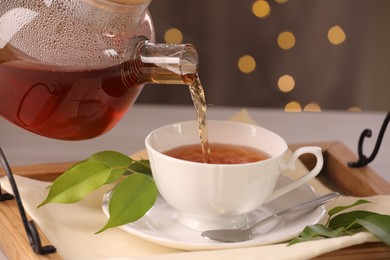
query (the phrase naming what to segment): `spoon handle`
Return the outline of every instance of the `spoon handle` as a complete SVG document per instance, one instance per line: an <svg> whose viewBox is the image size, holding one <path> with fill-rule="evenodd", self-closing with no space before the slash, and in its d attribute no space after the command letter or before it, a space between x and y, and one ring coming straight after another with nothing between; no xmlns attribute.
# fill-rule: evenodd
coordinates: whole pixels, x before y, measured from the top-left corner
<svg viewBox="0 0 390 260"><path fill-rule="evenodd" d="M253 225L250 229L253 230L257 228L257 227L277 218L280 217L295 213L306 209L314 208L318 206L322 205L329 201L333 200L339 196L339 193L335 192L333 192L319 197L313 200L302 203L284 210L274 214Z"/></svg>

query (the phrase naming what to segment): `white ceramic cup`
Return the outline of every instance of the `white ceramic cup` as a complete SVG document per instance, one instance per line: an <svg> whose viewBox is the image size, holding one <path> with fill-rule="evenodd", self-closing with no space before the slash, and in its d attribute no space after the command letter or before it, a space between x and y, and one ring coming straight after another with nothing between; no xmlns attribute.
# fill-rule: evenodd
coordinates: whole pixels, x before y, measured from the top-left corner
<svg viewBox="0 0 390 260"><path fill-rule="evenodd" d="M323 166L323 159L320 147L303 147L295 151L289 159L285 161L284 157L288 148L286 142L278 135L268 130L258 126L228 121L218 121L208 120L209 142L250 146L261 150L269 154L271 158L257 162L242 164L210 164L193 162L174 158L162 153L168 150L183 145L200 143L197 121L180 122L161 127L153 131L146 137L145 142L154 179L161 196L178 212L180 223L189 228L201 231L210 229L233 228L240 228L247 224L246 214L277 198L303 184L318 174ZM283 169L290 169L295 170L295 164L298 157L307 153L314 154L317 160L316 166L305 175L281 188L274 190L280 173Z"/></svg>

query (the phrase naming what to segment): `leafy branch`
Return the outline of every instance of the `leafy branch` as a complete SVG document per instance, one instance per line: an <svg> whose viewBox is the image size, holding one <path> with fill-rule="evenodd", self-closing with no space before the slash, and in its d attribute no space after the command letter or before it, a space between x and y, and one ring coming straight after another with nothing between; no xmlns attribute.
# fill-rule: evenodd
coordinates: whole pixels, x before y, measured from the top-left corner
<svg viewBox="0 0 390 260"><path fill-rule="evenodd" d="M390 216L368 211L359 210L343 213L339 213L345 210L361 204L372 203L366 200L359 200L350 205L336 207L328 211L328 219L326 225L319 224L307 226L301 233L300 235L290 241L288 245L292 245L296 243L312 240L319 237L328 238L339 237L339 236L355 234L362 231L366 231L370 232L388 246L390 246Z"/></svg>
<svg viewBox="0 0 390 260"><path fill-rule="evenodd" d="M109 228L115 227L135 221L143 216L154 204L156 200L158 192L154 181L151 176L151 172L150 165L148 160L135 160L121 153L113 151L105 151L94 154L85 160L84 160L73 165L53 182L46 198L38 207L40 207L48 203L74 203L81 200L90 193L105 185L118 182L112 192L108 207L110 216L105 226L96 233L99 233Z"/></svg>

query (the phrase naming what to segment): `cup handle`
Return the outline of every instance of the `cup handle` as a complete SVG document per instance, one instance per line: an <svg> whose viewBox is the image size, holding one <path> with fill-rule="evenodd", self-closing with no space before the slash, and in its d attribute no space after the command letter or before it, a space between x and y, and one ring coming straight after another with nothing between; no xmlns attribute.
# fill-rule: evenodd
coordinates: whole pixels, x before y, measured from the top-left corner
<svg viewBox="0 0 390 260"><path fill-rule="evenodd" d="M322 152L320 147L312 146L306 146L308 147L303 147L296 150L287 161L283 161L280 167L281 171L286 169L295 170L296 168L296 160L303 154L309 153L315 155L317 161L315 167L306 174L289 184L275 190L273 192L268 199L264 202L267 203L281 196L290 191L307 182L308 180L317 176L321 170L323 166L323 159Z"/></svg>

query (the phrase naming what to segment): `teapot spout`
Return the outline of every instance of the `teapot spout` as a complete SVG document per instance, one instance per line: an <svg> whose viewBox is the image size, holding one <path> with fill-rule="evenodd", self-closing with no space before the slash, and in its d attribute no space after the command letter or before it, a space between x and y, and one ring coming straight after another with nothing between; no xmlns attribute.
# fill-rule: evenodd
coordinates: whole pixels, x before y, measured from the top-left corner
<svg viewBox="0 0 390 260"><path fill-rule="evenodd" d="M191 83L198 71L198 56L195 47L190 44L158 44L147 41L142 41L137 44L133 56L129 61L125 63L122 73L124 81L130 85L134 85L134 83L148 83L171 84L185 84L187 85Z"/></svg>

